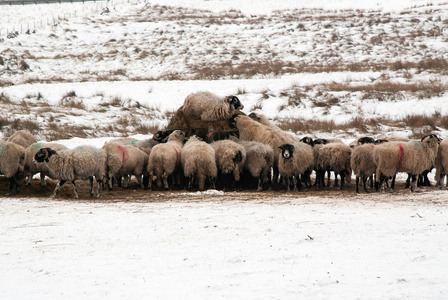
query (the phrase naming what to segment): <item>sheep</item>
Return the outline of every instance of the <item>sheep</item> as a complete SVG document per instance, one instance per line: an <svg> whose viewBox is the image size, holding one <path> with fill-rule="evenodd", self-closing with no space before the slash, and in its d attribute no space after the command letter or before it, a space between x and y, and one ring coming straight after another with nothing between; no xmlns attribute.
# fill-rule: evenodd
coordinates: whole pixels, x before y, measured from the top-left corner
<svg viewBox="0 0 448 300"><path fill-rule="evenodd" d="M187 137L194 135L198 136L204 140L209 140L211 131L213 136L213 132L222 131L234 131L234 127L231 126L230 120L223 120L205 121L196 119L183 113L183 106L181 106L174 114L166 128L165 132L166 131L183 130ZM232 116L241 114L244 115L244 113L236 109Z"/></svg>
<svg viewBox="0 0 448 300"><path fill-rule="evenodd" d="M25 148L26 148L32 144L38 142L38 141L29 131L25 130L21 130L16 132L9 137L6 141L15 143L20 145Z"/></svg>
<svg viewBox="0 0 448 300"><path fill-rule="evenodd" d="M351 149L349 146L342 143L330 143L326 144L319 148L318 153L317 164L318 170L316 173L316 178L317 178L319 187L324 187L324 177L325 171L333 170L335 174L335 185L338 185L337 175L340 175L341 181L339 188L340 190L343 188L346 177L350 177L352 172L350 162ZM328 186L331 184L328 178L327 185Z"/></svg>
<svg viewBox="0 0 448 300"><path fill-rule="evenodd" d="M285 135L286 139L291 139L293 143L300 142L301 142L300 138L291 133L285 131L276 125L265 116L265 115L257 113L251 112L248 116L255 121L266 126L279 133L280 134Z"/></svg>
<svg viewBox="0 0 448 300"><path fill-rule="evenodd" d="M93 177L95 177L97 184L97 188L96 197L98 198L100 194L100 183L103 179L105 172L106 156L106 152L102 149L90 146L79 146L73 149L61 150L57 151L49 147L39 149L34 158L38 163L46 163L52 177L59 180L51 197L55 197L59 191L67 181L72 185L74 193L74 198L78 199L78 195L76 187L75 181L79 179L83 180L88 179L90 180L90 195L93 196Z"/></svg>
<svg viewBox="0 0 448 300"><path fill-rule="evenodd" d="M429 169L434 165L438 151L440 140L436 135L432 134L424 137L419 141L399 142L389 142L376 146L374 150L374 159L377 166L375 182L377 188L382 187L383 183L387 183L389 177L393 177L399 172L405 172L410 174L412 179L411 190L414 193L416 186L416 176ZM393 181L389 190L392 191L395 183Z"/></svg>
<svg viewBox="0 0 448 300"><path fill-rule="evenodd" d="M12 195L14 187L14 185L16 186L15 193L19 193L19 180L23 179L24 175L24 168L25 148L18 144L11 142L4 141L0 141L0 174L4 175L9 181L7 196Z"/></svg>
<svg viewBox="0 0 448 300"><path fill-rule="evenodd" d="M148 155L136 146L131 144L121 144L116 141L114 142L109 142L104 144L102 148L106 154L106 169L105 171L107 183L109 190L113 189L112 178L124 177L123 187L127 188L132 175L134 175L137 180L138 184L141 188L145 188L142 181L142 175L146 175L148 160Z"/></svg>
<svg viewBox="0 0 448 300"><path fill-rule="evenodd" d="M272 146L274 150L274 176L273 181L277 183L278 175L278 168L279 156L280 152L279 147L284 144L290 144L295 143L293 139L278 131L270 128L264 125L253 120L247 116L238 115L233 117L232 124L238 129L240 138L242 140L251 141L255 141Z"/></svg>
<svg viewBox="0 0 448 300"><path fill-rule="evenodd" d="M243 146L246 152L246 160L244 166L244 170L243 175L245 179L244 182L246 186L246 181L250 187L251 186L250 182L254 179L256 179L256 183L257 191L263 191L263 185L270 180L271 168L272 170L274 159L274 152L273 147L259 142L251 141L246 141L238 140L234 139L237 143Z"/></svg>
<svg viewBox="0 0 448 300"><path fill-rule="evenodd" d="M448 172L448 141L445 140L440 143L436 160L435 161L436 172L435 177L436 182L437 180L437 184L441 189L443 188L443 184L444 178L447 174ZM447 179L446 185L448 188L448 181Z"/></svg>
<svg viewBox="0 0 448 300"><path fill-rule="evenodd" d="M186 115L199 120L205 121L228 120L236 110L241 110L245 107L236 96L232 96L220 97L210 92L205 91L201 91L188 95L184 101L183 108L183 113Z"/></svg>
<svg viewBox="0 0 448 300"><path fill-rule="evenodd" d="M243 170L246 159L246 152L243 146L231 140L220 140L210 144L215 151L215 157L219 172L218 178L223 180L223 189L229 188L232 182L239 182L241 173ZM234 178L224 178L232 176Z"/></svg>
<svg viewBox="0 0 448 300"><path fill-rule="evenodd" d="M290 184L291 178L293 181L293 186L295 192L297 189L297 185L301 187L300 175L307 177L309 173L310 173L314 166L314 155L313 150L311 146L305 143L300 142L293 144L284 144L278 147L282 150L281 151L279 159L279 171L280 175L286 179L287 186L287 190L290 191ZM306 184L309 188L309 182L306 179Z"/></svg>
<svg viewBox="0 0 448 300"><path fill-rule="evenodd" d="M199 191L205 190L205 181L208 177L212 188L215 188L214 183L217 176L217 168L214 149L208 144L200 140L196 136L192 135L184 145L181 157L181 164L184 171L184 175L188 178L188 189L192 190L194 180L197 179Z"/></svg>
<svg viewBox="0 0 448 300"><path fill-rule="evenodd" d="M56 143L52 143L38 142L32 144L25 149L25 157L24 166L25 170L28 174L28 179L26 184L27 186L31 185L32 179L35 174L40 173L41 183L42 186L46 184L45 180L45 176L51 177L51 176L46 164L37 163L34 159L35 154L42 148L51 148L56 151L68 149L66 146Z"/></svg>
<svg viewBox="0 0 448 300"><path fill-rule="evenodd" d="M362 178L364 191L368 192L366 185L367 178L371 178L370 181L372 185L372 177L376 170L376 166L375 162L373 158L373 152L376 144L370 143L360 145L356 146L352 151L350 162L351 167L353 171L356 176L356 193L359 193L359 182Z"/></svg>
<svg viewBox="0 0 448 300"><path fill-rule="evenodd" d="M148 165L149 181L149 189L152 189L152 181L156 181L159 188L161 187L163 181L164 189L169 189L168 181L168 177L177 171L179 171L180 162L183 145L185 138L185 132L179 130L175 130L169 135L166 143L162 143L154 146L149 157Z"/></svg>

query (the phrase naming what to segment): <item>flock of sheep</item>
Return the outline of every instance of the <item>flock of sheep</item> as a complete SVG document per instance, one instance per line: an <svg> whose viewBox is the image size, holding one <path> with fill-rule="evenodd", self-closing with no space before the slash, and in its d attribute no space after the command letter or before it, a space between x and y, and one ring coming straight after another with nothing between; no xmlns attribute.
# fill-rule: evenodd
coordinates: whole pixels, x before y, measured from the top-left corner
<svg viewBox="0 0 448 300"><path fill-rule="evenodd" d="M9 179L8 195L19 191L19 182L27 176L27 185L31 184L34 175L40 173L41 185L45 185L45 176L58 181L52 196L56 195L66 182L73 186L74 198L78 198L75 180L90 180L90 194L99 198L101 187L111 189L116 185L127 187L132 175L136 178L140 187L150 189L155 185L160 189L181 188L204 190L208 188L230 189L243 188L262 190L272 186L285 187L288 191L300 189L304 185L308 188L312 187L311 173L315 172L314 185L323 188L330 185L330 171L335 175L335 185L342 189L345 182L349 182L353 172L356 177L356 193L361 180L365 191L368 191L366 179L370 179L370 189L375 182L376 190L388 188L391 192L395 183L395 175L400 172L409 173L409 186L414 192L419 176L423 183L428 183L426 176L432 168L436 168L436 181L442 187L448 164L448 143L432 134L415 141L393 138L376 139L363 137L348 145L339 140L300 138L281 129L263 115L254 113L246 115L240 111L245 107L236 96L220 97L209 92L198 92L189 95L173 118L172 124L183 124L189 127L177 128L170 126L147 140L124 138L109 141L101 147L81 146L71 149L56 143L38 142L36 138L27 131L18 131L4 141L0 141L0 173ZM199 128L208 128L202 136L199 129L189 126L193 123L205 125ZM215 129L223 125L220 136ZM94 178L98 183L94 192ZM325 173L329 177L325 185Z"/></svg>

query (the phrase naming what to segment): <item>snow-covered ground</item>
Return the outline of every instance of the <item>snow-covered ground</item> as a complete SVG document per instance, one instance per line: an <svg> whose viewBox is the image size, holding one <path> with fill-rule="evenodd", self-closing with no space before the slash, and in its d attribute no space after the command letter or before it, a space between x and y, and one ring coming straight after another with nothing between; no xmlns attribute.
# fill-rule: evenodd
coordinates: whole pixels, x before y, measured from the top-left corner
<svg viewBox="0 0 448 300"><path fill-rule="evenodd" d="M334 197L300 197L282 196L257 200L249 195L208 191L204 193L178 195L171 201L167 195L162 195L164 200L154 197L144 203L120 202L116 203L60 201L9 198L0 200L1 225L0 230L0 281L0 298L5 299L247 299L446 299L448 295L448 247L446 242L448 235L448 200L445 193L417 194L355 196L345 199Z"/></svg>
<svg viewBox="0 0 448 300"><path fill-rule="evenodd" d="M327 120L342 123L357 117L367 118L384 117L399 119L413 114L448 115L446 92L426 97L404 91L382 99L360 92L325 90L328 84L362 85L377 82L448 84L448 76L444 70L417 68L350 71L300 72L246 76L223 76L216 80L185 80L198 74L196 67L204 62L215 63L254 61L261 64L277 59L283 62L310 64L321 67L329 63L346 65L371 62L373 67L398 61L419 63L428 59L448 59L447 4L443 1L379 1L322 0L314 1L155 0L151 1L114 1L109 3L110 13L101 14L105 3L0 6L0 57L0 96L2 139L14 120L28 120L40 125L40 139L45 139L48 128L72 128L84 126L87 138L78 136L58 141L70 147L83 144L100 146L115 135L110 127L123 119L137 119L138 123L162 129L187 95L198 90L208 90L220 95L237 94L245 106L244 112L261 112L272 118L302 118L306 120ZM202 193L152 192L144 200L78 201L42 198L0 197L0 299L336 299L448 299L448 193L430 187L413 194L401 189L392 195L377 193L356 195L331 191L325 196L277 192L261 193L225 193L214 190ZM364 133L355 130L344 132L315 132L322 137L341 137L346 143ZM411 128L382 128L374 134L413 135ZM37 32L7 39L12 26L16 30L30 26ZM148 138L151 134L137 134L132 123L123 131L140 139ZM74 94L70 101L83 103L77 108L60 104L67 94ZM302 95L299 102L286 107L294 93ZM446 139L446 128L431 128ZM335 98L339 100L333 105L320 105ZM107 105L117 99L120 105Z"/></svg>

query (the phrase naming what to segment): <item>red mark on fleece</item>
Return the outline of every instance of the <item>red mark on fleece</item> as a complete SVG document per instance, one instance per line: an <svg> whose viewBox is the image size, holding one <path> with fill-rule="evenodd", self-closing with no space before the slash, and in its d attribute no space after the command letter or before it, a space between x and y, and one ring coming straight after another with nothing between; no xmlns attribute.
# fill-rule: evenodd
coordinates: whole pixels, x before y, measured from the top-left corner
<svg viewBox="0 0 448 300"><path fill-rule="evenodd" d="M122 162L123 162L127 161L128 157L128 154L126 149L122 146L118 145L117 148L121 151L122 155Z"/></svg>
<svg viewBox="0 0 448 300"><path fill-rule="evenodd" d="M399 145L400 154L399 161L399 167L401 167L404 157L405 153L404 154L404 149L400 143Z"/></svg>
<svg viewBox="0 0 448 300"><path fill-rule="evenodd" d="M173 148L176 154L176 158L178 162L179 160L179 154L176 148L173 146Z"/></svg>
<svg viewBox="0 0 448 300"><path fill-rule="evenodd" d="M190 97L189 95L185 101L185 105L187 106L192 102L196 95L197 94L191 94Z"/></svg>

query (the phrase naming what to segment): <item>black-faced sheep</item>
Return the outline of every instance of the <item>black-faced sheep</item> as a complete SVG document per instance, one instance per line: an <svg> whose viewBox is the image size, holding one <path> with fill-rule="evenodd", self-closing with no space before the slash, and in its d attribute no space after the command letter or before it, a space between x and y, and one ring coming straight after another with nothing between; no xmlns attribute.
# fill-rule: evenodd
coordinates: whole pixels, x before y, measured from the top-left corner
<svg viewBox="0 0 448 300"><path fill-rule="evenodd" d="M41 185L45 185L45 176L51 177L51 175L46 164L38 163L34 160L35 154L42 148L50 148L56 151L69 149L65 146L57 143L52 143L38 142L34 143L25 149L25 159L24 166L25 170L28 174L28 179L26 185L31 185L32 179L35 174L40 173Z"/></svg>
<svg viewBox="0 0 448 300"><path fill-rule="evenodd" d="M195 136L191 136L184 146L182 150L181 162L185 177L188 177L188 188L192 190L195 180L197 180L199 190L201 191L205 190L205 183L206 179L209 179L212 188L215 188L215 182L217 175L217 168L215 156L215 152L210 145L200 140Z"/></svg>
<svg viewBox="0 0 448 300"><path fill-rule="evenodd" d="M79 179L83 180L90 179L90 195L93 196L93 177L95 177L97 184L97 190L96 197L99 197L100 193L100 183L103 179L105 173L106 155L105 151L91 146L79 146L73 149L56 151L50 148L41 148L36 154L34 158L37 162L47 164L52 178L58 179L59 181L51 197L55 197L56 195L66 182L68 182L72 185L74 192L74 198L78 198L77 188L76 190L75 180Z"/></svg>
<svg viewBox="0 0 448 300"><path fill-rule="evenodd" d="M287 190L290 191L291 185L291 181L293 181L293 190L296 191L297 187L301 188L301 181L300 176L308 178L309 174L312 170L314 166L314 157L313 150L311 146L305 143L300 142L293 144L285 144L280 146L281 151L279 159L279 173L286 181L287 186ZM309 183L306 179L306 184L309 188Z"/></svg>
<svg viewBox="0 0 448 300"><path fill-rule="evenodd" d="M185 138L185 133L180 130L175 130L169 135L166 143L162 143L154 146L149 157L148 167L148 171L150 179L148 188L152 189L152 181L156 181L157 186L160 188L162 185L162 180L165 189L169 189L168 181L168 177L172 175L180 176L174 172L179 172L179 170L183 145Z"/></svg>
<svg viewBox="0 0 448 300"><path fill-rule="evenodd" d="M210 92L204 91L189 94L184 101L183 110L184 115L203 121L229 120L235 111L244 109L244 106L236 96L220 97Z"/></svg>
<svg viewBox="0 0 448 300"><path fill-rule="evenodd" d="M440 140L436 135L432 134L422 138L421 141L397 142L389 142L376 146L374 150L374 159L377 166L375 181L377 188L382 187L383 182L387 184L388 178L393 177L399 172L405 172L411 175L412 178L411 191L415 191L416 183L416 177L433 166L437 156ZM393 188L393 183L390 188L390 192Z"/></svg>
<svg viewBox="0 0 448 300"><path fill-rule="evenodd" d="M218 181L221 185L223 189L228 189L233 187L235 182L237 182L240 180L240 176L243 170L246 159L246 152L243 146L231 140L220 140L210 144L215 151L215 157L219 173L218 176Z"/></svg>
<svg viewBox="0 0 448 300"><path fill-rule="evenodd" d="M18 193L19 189L19 180L22 180L24 176L24 166L25 148L18 144L4 141L0 141L0 174L4 176L9 179L8 193L5 195L12 195L14 188L14 184L16 187L15 192Z"/></svg>
<svg viewBox="0 0 448 300"><path fill-rule="evenodd" d="M29 131L25 130L21 130L16 132L7 139L6 141L15 143L20 145L25 148L26 148L32 144L37 142L37 140Z"/></svg>

